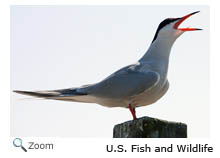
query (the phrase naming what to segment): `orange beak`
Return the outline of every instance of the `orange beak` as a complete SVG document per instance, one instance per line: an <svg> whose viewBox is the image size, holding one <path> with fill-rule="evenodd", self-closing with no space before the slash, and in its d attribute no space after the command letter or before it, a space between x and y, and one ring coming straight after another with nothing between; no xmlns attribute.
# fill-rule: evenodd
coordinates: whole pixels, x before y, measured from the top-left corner
<svg viewBox="0 0 220 158"><path fill-rule="evenodd" d="M192 31L201 30L203 29L193 28L189 28L191 27L185 28L178 28L181 23L191 16L201 11L197 11L195 12L194 12L185 16L179 19L181 20L177 21L175 25L174 24L174 29L177 29L183 31Z"/></svg>

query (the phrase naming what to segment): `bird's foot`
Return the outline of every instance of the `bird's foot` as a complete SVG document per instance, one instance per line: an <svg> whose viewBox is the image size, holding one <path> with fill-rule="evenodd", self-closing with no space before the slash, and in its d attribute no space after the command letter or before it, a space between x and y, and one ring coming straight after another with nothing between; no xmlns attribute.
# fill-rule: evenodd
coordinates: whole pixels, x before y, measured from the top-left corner
<svg viewBox="0 0 220 158"><path fill-rule="evenodd" d="M135 108L130 105L132 104L129 104L129 109L133 117L133 121L134 120L138 119L136 117L136 113Z"/></svg>

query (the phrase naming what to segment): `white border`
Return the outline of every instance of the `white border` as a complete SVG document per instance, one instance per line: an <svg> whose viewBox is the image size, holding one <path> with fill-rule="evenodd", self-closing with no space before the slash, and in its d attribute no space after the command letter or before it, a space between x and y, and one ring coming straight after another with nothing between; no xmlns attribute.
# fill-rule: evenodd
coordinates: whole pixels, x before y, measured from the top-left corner
<svg viewBox="0 0 220 158"><path fill-rule="evenodd" d="M152 156L161 157L188 156L190 153L161 153L154 154L152 153L109 153L105 152L105 145L110 144L123 144L127 145L136 143L137 144L143 144L147 143L153 146L159 144L168 144L172 143L176 144L181 143L207 143L214 147L215 152L207 154L191 153L190 155L206 156L216 157L219 153L219 120L220 102L218 97L219 95L220 83L219 85L220 77L219 72L220 64L219 66L220 55L219 44L220 27L219 16L220 10L218 1L200 0L202 1L192 0L177 1L167 0L145 0L147 1L139 0L127 0L126 2L123 0L110 0L106 1L100 0L79 0L75 1L67 0L13 0L1 2L0 9L0 36L1 48L0 55L1 63L0 61L1 87L1 113L0 117L1 123L1 144L0 142L1 157L7 155L11 157L21 157L19 156L28 157L50 156L57 157L63 156L67 157L68 155L73 156L86 157L90 156L103 157L125 157L132 157L136 156L141 157ZM210 129L211 139L136 139L99 139L89 138L85 139L69 138L25 138L25 140L32 140L44 142L50 141L55 143L56 147L53 151L36 151L25 153L15 149L12 145L12 138L9 137L10 131L10 101L9 91L10 79L10 59L9 55L10 47L10 14L10 5L20 5L18 4L33 5L75 5L73 4L82 5L130 5L172 5L210 5L210 20L211 30L210 47L211 56L210 54L211 65L210 76L211 74L210 93L210 106L211 116Z"/></svg>

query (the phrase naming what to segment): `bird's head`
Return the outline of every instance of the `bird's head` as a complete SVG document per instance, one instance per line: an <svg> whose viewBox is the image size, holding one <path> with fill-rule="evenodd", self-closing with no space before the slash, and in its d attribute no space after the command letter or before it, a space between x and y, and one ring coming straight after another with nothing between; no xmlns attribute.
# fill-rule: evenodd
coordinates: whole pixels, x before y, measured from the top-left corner
<svg viewBox="0 0 220 158"><path fill-rule="evenodd" d="M186 28L179 28L180 24L188 18L193 15L199 12L200 11L197 11L187 15L180 18L170 18L166 19L160 23L157 29L156 33L152 42L153 43L156 39L161 38L159 39L173 40L177 39L180 35L187 31L193 31L200 30L202 29L188 27Z"/></svg>

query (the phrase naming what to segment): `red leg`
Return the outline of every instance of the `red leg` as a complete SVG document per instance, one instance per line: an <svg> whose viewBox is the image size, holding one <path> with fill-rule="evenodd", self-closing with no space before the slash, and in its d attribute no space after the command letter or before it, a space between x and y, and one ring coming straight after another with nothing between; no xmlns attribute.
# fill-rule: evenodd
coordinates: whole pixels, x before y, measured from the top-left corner
<svg viewBox="0 0 220 158"><path fill-rule="evenodd" d="M136 120L136 113L135 108L132 107L130 103L129 105L129 109L133 117L133 120Z"/></svg>

